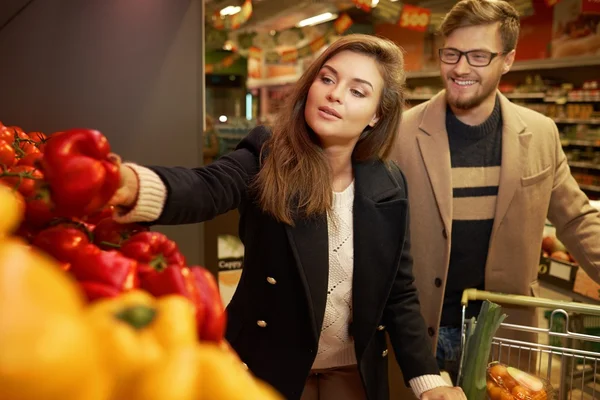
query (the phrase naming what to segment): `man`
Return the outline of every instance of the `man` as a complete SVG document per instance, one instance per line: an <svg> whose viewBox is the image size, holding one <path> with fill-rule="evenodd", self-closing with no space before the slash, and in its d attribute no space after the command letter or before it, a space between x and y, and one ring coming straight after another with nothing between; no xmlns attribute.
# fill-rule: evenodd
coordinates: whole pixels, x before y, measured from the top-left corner
<svg viewBox="0 0 600 400"><path fill-rule="evenodd" d="M513 104L497 91L500 78L512 67L519 30L519 14L508 2L488 0L463 0L456 4L444 19L441 28L444 44L439 51L441 76L445 89L429 101L404 113L394 158L407 177L411 214L411 229L415 276L420 295L422 311L437 349L438 362L455 380L460 356L461 293L467 288L524 295L537 295L537 271L544 225L546 217L555 225L558 237L592 278L600 283L600 218L570 173L555 123L539 113ZM535 310L505 307L507 322L532 326L537 324ZM478 315L480 304L473 303L468 309L467 318Z"/></svg>

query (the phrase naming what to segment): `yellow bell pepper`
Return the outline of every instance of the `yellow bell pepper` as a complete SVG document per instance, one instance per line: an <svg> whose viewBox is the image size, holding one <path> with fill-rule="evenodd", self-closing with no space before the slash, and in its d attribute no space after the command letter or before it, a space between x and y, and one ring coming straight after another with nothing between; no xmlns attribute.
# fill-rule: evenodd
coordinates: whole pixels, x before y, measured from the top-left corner
<svg viewBox="0 0 600 400"><path fill-rule="evenodd" d="M0 238L4 237L16 230L23 218L25 209L25 204L22 196L11 188L1 183L0 184Z"/></svg>
<svg viewBox="0 0 600 400"><path fill-rule="evenodd" d="M282 396L268 384L253 376L239 359L236 354L224 347L210 342L198 343L197 349L198 353L198 363L202 380L201 390L199 400L279 400L283 400Z"/></svg>
<svg viewBox="0 0 600 400"><path fill-rule="evenodd" d="M94 335L85 317L83 297L75 284L59 267L54 261L19 241L11 239L2 239L0 243L0 398L14 400L106 400L110 386L109 377L101 362Z"/></svg>
<svg viewBox="0 0 600 400"><path fill-rule="evenodd" d="M88 317L98 337L101 341L106 367L112 370L116 380L111 399L116 400L126 399L131 400L197 400L198 384L197 364L192 350L198 341L195 322L195 309L193 304L182 296L174 295L156 298L140 290L135 290L111 299L103 299L91 305L88 310Z"/></svg>

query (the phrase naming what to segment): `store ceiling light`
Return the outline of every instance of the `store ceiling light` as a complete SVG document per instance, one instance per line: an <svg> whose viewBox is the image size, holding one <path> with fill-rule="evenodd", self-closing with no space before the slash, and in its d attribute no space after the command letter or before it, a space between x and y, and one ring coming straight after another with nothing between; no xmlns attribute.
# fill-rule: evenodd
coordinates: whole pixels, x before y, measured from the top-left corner
<svg viewBox="0 0 600 400"><path fill-rule="evenodd" d="M228 6L220 10L220 15L223 16L232 15L236 14L241 11L241 7L239 6Z"/></svg>
<svg viewBox="0 0 600 400"><path fill-rule="evenodd" d="M338 14L334 14L330 12L326 12L326 13L321 14L305 19L301 21L297 24L297 27L303 27L308 26L315 25L336 19Z"/></svg>

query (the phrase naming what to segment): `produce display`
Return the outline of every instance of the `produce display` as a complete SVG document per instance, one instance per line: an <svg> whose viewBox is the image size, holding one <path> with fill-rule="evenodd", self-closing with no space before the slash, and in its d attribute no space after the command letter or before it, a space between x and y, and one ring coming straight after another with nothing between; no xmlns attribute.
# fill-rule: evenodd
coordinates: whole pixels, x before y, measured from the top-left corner
<svg viewBox="0 0 600 400"><path fill-rule="evenodd" d="M494 362L489 365L487 372L487 392L490 400L545 400L553 398L553 390L549 383L542 379L529 374L516 368L510 367L498 362Z"/></svg>
<svg viewBox="0 0 600 400"><path fill-rule="evenodd" d="M250 373L224 339L226 315L214 276L203 267L188 264L175 243L163 234L137 224L120 224L113 219L114 210L107 204L119 186L119 161L111 154L108 140L98 131L78 129L46 135L40 132L25 133L20 127L0 125L0 279L0 397L13 400L120 400L281 399L277 393Z"/></svg>
<svg viewBox="0 0 600 400"><path fill-rule="evenodd" d="M546 258L550 258L561 261L575 263L576 261L560 240L556 236L548 234L543 237L542 246L542 256Z"/></svg>

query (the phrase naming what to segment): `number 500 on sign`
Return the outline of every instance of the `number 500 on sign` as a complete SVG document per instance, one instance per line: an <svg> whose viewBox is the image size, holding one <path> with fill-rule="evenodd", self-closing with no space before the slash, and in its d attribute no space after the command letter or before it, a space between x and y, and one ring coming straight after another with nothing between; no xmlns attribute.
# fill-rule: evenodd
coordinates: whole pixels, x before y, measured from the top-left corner
<svg viewBox="0 0 600 400"><path fill-rule="evenodd" d="M413 6L406 4L403 6L398 26L404 28L424 32L426 31L429 24L431 11L428 9Z"/></svg>

